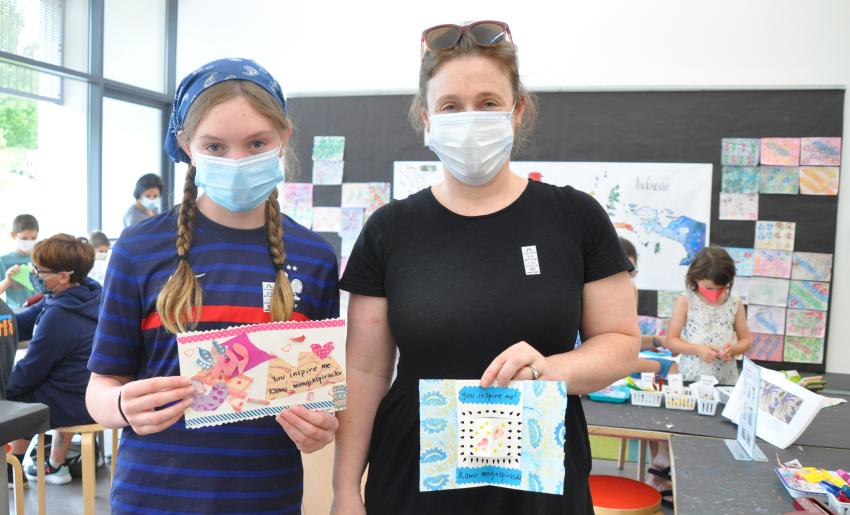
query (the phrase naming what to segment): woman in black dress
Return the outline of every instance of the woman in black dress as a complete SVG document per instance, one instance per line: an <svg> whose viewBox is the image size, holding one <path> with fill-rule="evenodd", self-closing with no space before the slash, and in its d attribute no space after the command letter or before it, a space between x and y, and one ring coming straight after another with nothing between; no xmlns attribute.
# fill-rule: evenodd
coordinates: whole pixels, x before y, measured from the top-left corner
<svg viewBox="0 0 850 515"><path fill-rule="evenodd" d="M519 80L516 52L507 24L488 21L461 26L443 25L424 31L419 92L410 111L428 133L428 144L442 162L446 174L442 183L382 207L371 216L358 239L341 282L341 288L350 291L347 367L350 396L347 410L339 414L334 480L336 514L466 514L470 513L551 514L592 513L587 479L591 463L586 425L578 395L594 391L631 372L636 363L639 344L634 294L629 278L631 268L608 216L593 198L570 187L556 187L524 179L510 171L510 152L532 122L536 105ZM491 487L419 492L419 430L418 379L481 379L482 386L532 379L567 381L569 394L566 419L564 495L554 495ZM360 478L369 464L365 501L360 497ZM396 347L399 353L397 377L390 387ZM579 328L585 342L576 350L572 347Z"/></svg>

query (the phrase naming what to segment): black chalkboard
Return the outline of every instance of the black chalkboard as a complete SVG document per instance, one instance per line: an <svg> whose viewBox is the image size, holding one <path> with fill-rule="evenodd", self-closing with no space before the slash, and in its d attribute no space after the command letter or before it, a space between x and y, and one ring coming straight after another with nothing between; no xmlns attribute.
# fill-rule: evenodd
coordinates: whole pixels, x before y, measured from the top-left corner
<svg viewBox="0 0 850 515"><path fill-rule="evenodd" d="M540 117L530 143L512 156L515 161L590 161L714 163L710 243L724 246L753 247L755 221L719 221L718 208L721 174L721 138L733 138L842 136L844 90L743 90L731 91L575 92L546 92L538 94ZM295 152L301 164L298 182L309 182L313 136L345 136L345 182L392 182L393 161L437 159L422 143L422 136L411 128L407 118L410 95L311 97L292 98L290 112L296 126ZM788 221L797 223L795 251L835 253L838 196L782 195L759 195L759 219ZM339 206L340 186L314 186L315 206ZM655 292L640 292L639 313L653 316L657 309ZM761 362L764 366L823 372L824 365ZM325 235L340 249L337 235Z"/></svg>

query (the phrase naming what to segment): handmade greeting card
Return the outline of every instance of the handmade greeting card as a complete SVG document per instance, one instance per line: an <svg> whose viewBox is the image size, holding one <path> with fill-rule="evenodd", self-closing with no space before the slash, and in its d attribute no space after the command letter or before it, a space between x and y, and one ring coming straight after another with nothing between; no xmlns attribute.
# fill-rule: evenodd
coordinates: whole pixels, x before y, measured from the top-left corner
<svg viewBox="0 0 850 515"><path fill-rule="evenodd" d="M823 167L805 166L800 168L800 193L807 195L837 195L839 184L839 167Z"/></svg>
<svg viewBox="0 0 850 515"><path fill-rule="evenodd" d="M680 291L659 290L658 292L657 307L657 313L659 318L667 318L671 317L677 298L683 293Z"/></svg>
<svg viewBox="0 0 850 515"><path fill-rule="evenodd" d="M760 140L756 138L723 138L721 144L721 163L724 165L749 166L757 165L759 162Z"/></svg>
<svg viewBox="0 0 850 515"><path fill-rule="evenodd" d="M565 415L567 404L567 386L565 382L543 381L513 381L506 387L481 388L478 380L447 380L428 379L419 381L420 439L420 492L483 486L496 486L529 491L563 495L564 474Z"/></svg>
<svg viewBox="0 0 850 515"><path fill-rule="evenodd" d="M785 326L786 308L782 307L765 306L757 305L750 305L747 311L748 323L749 329L754 333L759 333L781 335L785 332Z"/></svg>
<svg viewBox="0 0 850 515"><path fill-rule="evenodd" d="M760 185L759 192L769 194L795 194L799 193L800 181L800 173L799 168L795 167L769 166L762 166L760 172Z"/></svg>
<svg viewBox="0 0 850 515"><path fill-rule="evenodd" d="M791 251L767 249L757 249L754 251L753 270L753 275L767 277L789 278L791 274L792 264L792 255Z"/></svg>
<svg viewBox="0 0 850 515"><path fill-rule="evenodd" d="M736 272L736 276L753 276L754 256L754 248L725 247L725 249L730 255L735 262Z"/></svg>
<svg viewBox="0 0 850 515"><path fill-rule="evenodd" d="M766 165L793 166L798 166L800 162L800 148L801 142L799 138L761 138L760 155L760 163Z"/></svg>
<svg viewBox="0 0 850 515"><path fill-rule="evenodd" d="M720 193L719 204L719 219L724 220L758 220L759 195L756 193Z"/></svg>
<svg viewBox="0 0 850 515"><path fill-rule="evenodd" d="M841 164L841 137L816 137L814 138L802 138L801 143L801 164L806 165L816 165L837 166Z"/></svg>
<svg viewBox="0 0 850 515"><path fill-rule="evenodd" d="M796 223L792 222L774 221L760 221L756 221L755 242L755 248L760 249L777 249L790 251L794 250L795 235Z"/></svg>
<svg viewBox="0 0 850 515"><path fill-rule="evenodd" d="M789 362L810 363L821 363L823 360L823 348L824 340L821 338L816 338L796 336L785 336L784 360Z"/></svg>
<svg viewBox="0 0 850 515"><path fill-rule="evenodd" d="M783 279L764 277L753 277L750 282L750 286L748 294L748 299L749 303L762 305L783 307L788 305L789 283L788 279Z"/></svg>
<svg viewBox="0 0 850 515"><path fill-rule="evenodd" d="M788 299L788 306L794 308L805 309L809 309L821 311L827 311L830 292L830 284L826 282L802 281L791 281Z"/></svg>
<svg viewBox="0 0 850 515"><path fill-rule="evenodd" d="M758 193L760 184L759 177L759 167L745 167L723 166L721 180L721 192L730 193Z"/></svg>
<svg viewBox="0 0 850 515"><path fill-rule="evenodd" d="M302 405L311 410L334 411L345 409L346 399L345 353L346 329L344 320L335 319L322 321L280 322L241 326L221 330L178 333L177 340L181 375L191 377L196 390L193 405L185 412L186 428L197 428L274 415L287 406Z"/></svg>
<svg viewBox="0 0 850 515"><path fill-rule="evenodd" d="M794 279L820 281L830 281L831 277L832 259L832 254L821 253L793 252L791 278Z"/></svg>
<svg viewBox="0 0 850 515"><path fill-rule="evenodd" d="M751 333L752 342L749 350L747 351L746 356L753 360L774 361L782 361L783 357L783 335L775 334Z"/></svg>

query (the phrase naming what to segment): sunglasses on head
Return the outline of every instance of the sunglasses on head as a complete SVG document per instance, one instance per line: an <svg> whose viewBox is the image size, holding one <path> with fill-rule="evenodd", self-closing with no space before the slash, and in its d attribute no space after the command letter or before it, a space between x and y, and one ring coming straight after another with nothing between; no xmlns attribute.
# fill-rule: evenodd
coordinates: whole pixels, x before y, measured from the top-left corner
<svg viewBox="0 0 850 515"><path fill-rule="evenodd" d="M461 26L452 24L444 24L431 27L423 31L421 41L421 55L422 59L428 51L435 52L451 50L460 42L463 33L469 33L476 44L482 47L495 47L504 42L513 43L510 30L507 24L499 21L485 20Z"/></svg>

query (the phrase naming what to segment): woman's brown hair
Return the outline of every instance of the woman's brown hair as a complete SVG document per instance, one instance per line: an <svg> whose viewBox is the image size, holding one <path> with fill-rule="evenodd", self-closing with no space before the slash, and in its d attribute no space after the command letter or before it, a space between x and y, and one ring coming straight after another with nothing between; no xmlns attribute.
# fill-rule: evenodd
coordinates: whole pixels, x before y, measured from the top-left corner
<svg viewBox="0 0 850 515"><path fill-rule="evenodd" d="M734 281L736 270L734 261L724 248L716 246L708 246L699 251L688 269L685 280L688 289L695 292L698 290L698 280L709 280L718 286L722 286L727 285L731 287Z"/></svg>
<svg viewBox="0 0 850 515"><path fill-rule="evenodd" d="M177 237L176 243L178 264L176 269L163 286L157 299L156 307L164 327L172 333L184 332L189 328L194 328L203 302L201 286L194 273L188 260L195 224L197 193L194 166L190 165L184 182L182 203L174 208L178 210ZM212 108L236 97L244 97L258 113L268 118L281 133L292 129L292 124L276 101L269 93L259 86L247 81L227 80L208 88L191 105L179 136L181 145L188 145L196 129L203 118ZM278 192L275 188L267 200L265 211L265 225L267 244L276 270L274 291L271 302L270 313L272 321L284 321L291 317L294 305L294 295L284 270L285 254L280 208L278 200ZM285 152L285 167L288 174L297 167L293 152Z"/></svg>
<svg viewBox="0 0 850 515"><path fill-rule="evenodd" d="M496 46L486 47L479 46L469 32L463 32L457 45L449 50L439 51L426 51L421 62L418 91L411 104L408 115L412 126L419 131L425 130L421 114L428 112L427 100L428 84L440 67L450 60L462 57L475 56L485 57L496 63L507 76L511 84L514 101L518 107L522 102L523 107L522 120L514 135L514 149L522 148L527 141L536 122L538 113L535 96L525 88L520 79L517 51L515 45L509 41L503 41Z"/></svg>
<svg viewBox="0 0 850 515"><path fill-rule="evenodd" d="M47 269L54 272L70 272L69 282L73 284L78 284L85 280L95 261L95 250L85 237L77 238L68 234L60 233L41 241L34 246L32 256L33 262L37 267Z"/></svg>

